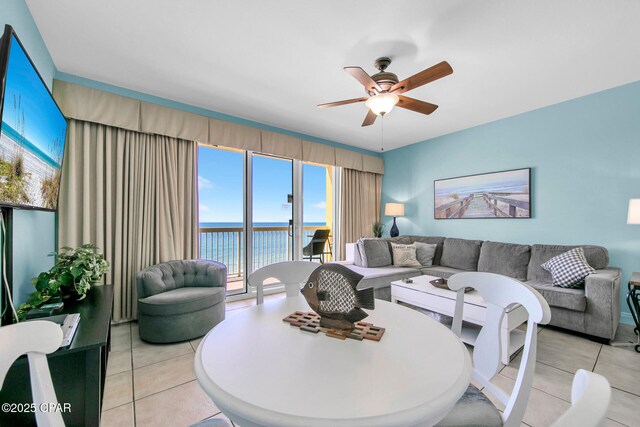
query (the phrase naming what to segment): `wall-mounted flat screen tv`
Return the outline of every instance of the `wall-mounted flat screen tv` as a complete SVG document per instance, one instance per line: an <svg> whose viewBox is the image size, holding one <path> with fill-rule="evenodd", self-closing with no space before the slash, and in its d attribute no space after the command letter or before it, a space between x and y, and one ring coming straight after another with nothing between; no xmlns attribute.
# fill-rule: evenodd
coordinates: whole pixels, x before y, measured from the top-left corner
<svg viewBox="0 0 640 427"><path fill-rule="evenodd" d="M52 95L11 26L6 25L0 44L0 112L1 122L0 145L0 205L5 206L30 209L56 210L57 208L67 123Z"/></svg>

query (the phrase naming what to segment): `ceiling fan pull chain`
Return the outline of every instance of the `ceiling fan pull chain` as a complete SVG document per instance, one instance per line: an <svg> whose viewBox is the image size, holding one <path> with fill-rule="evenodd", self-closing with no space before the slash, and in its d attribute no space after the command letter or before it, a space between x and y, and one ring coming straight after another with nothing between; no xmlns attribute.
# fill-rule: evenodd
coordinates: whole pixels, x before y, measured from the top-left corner
<svg viewBox="0 0 640 427"><path fill-rule="evenodd" d="M382 114L381 117L381 152L384 152L384 114Z"/></svg>

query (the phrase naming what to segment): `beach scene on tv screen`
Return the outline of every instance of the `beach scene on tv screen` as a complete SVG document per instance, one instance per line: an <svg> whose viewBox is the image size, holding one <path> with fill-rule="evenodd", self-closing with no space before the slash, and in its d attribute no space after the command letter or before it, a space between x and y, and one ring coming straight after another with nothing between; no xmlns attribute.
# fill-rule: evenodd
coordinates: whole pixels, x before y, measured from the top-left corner
<svg viewBox="0 0 640 427"><path fill-rule="evenodd" d="M13 36L8 64L3 107L0 142L0 203L56 210L67 123L17 40Z"/></svg>

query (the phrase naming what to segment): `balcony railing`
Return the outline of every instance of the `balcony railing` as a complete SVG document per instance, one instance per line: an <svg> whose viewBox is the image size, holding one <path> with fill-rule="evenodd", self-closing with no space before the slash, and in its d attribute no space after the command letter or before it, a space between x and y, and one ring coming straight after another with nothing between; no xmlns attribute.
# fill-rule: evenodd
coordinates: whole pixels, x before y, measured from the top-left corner
<svg viewBox="0 0 640 427"><path fill-rule="evenodd" d="M229 280L236 280L244 275L245 268L244 263L244 232L242 227L228 228L207 227L199 229L199 236L200 258L218 261L223 263L227 266ZM291 259L291 252L292 238L289 234L291 228L284 226L275 226L271 227L259 226L253 228L253 267L256 269L266 265ZM315 230L328 228L321 226L304 226L304 246L309 243ZM331 255L325 255L325 260L332 260ZM329 248L325 248L328 253Z"/></svg>

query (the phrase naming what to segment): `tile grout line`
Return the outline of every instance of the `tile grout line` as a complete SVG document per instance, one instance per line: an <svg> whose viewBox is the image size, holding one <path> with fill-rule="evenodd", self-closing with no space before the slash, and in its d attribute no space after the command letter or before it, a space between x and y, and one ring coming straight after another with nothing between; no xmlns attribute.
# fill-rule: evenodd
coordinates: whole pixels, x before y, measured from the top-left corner
<svg viewBox="0 0 640 427"><path fill-rule="evenodd" d="M192 382L197 382L197 379L194 379L168 388L140 398L139 400L143 400L148 398L178 387L188 384ZM200 421L201 421L214 417L219 414L223 412L216 406L216 408L220 412L216 412ZM134 422L134 427L135 427L135 420Z"/></svg>
<svg viewBox="0 0 640 427"><path fill-rule="evenodd" d="M595 361L591 370L591 372L595 372L595 368L598 362L604 344L601 344Z"/></svg>
<svg viewBox="0 0 640 427"><path fill-rule="evenodd" d="M610 385L611 388L619 391L636 397L640 397L640 395L637 394L633 392L631 392L627 390L614 386Z"/></svg>
<svg viewBox="0 0 640 427"><path fill-rule="evenodd" d="M133 360L132 363L132 371L139 369L145 368L149 366L152 366L156 364L175 359L189 354L191 353L185 353L178 355L162 360L146 365L138 367L137 368L133 366ZM189 346L191 349L193 354L195 355L195 351L194 351L192 346L190 344ZM132 359L133 357L133 350L132 352Z"/></svg>
<svg viewBox="0 0 640 427"><path fill-rule="evenodd" d="M140 399L137 400L143 400L147 398L172 389L189 383L195 381L197 381L197 379L193 379L182 383L174 385L165 389L158 391L140 398Z"/></svg>
<svg viewBox="0 0 640 427"><path fill-rule="evenodd" d="M553 365L539 361L536 361L536 363L539 363L546 366L557 369L561 371L573 375L571 376L575 375L575 372L570 371ZM582 368L577 368L580 369Z"/></svg>
<svg viewBox="0 0 640 427"><path fill-rule="evenodd" d="M534 387L532 385L532 388L537 390L549 396L560 400L570 404L571 406L571 402L566 400L565 399L554 395L544 390L538 389L540 388Z"/></svg>
<svg viewBox="0 0 640 427"><path fill-rule="evenodd" d="M541 392L549 396L571 404L571 402L566 400L566 399L556 396L546 391L536 387L532 385L531 388ZM516 380L506 375L498 373L500 374L498 375L502 375L507 378L513 381L517 381ZM546 365L549 366L551 365Z"/></svg>
<svg viewBox="0 0 640 427"><path fill-rule="evenodd" d="M108 412L122 407L128 405L132 403L133 402L127 402L122 404L121 404L105 410L101 411L101 417L104 412Z"/></svg>
<svg viewBox="0 0 640 427"><path fill-rule="evenodd" d="M133 344L132 321L130 324L130 333L131 355L131 369L132 393L132 397L133 419L133 426L136 427L137 419L136 415L135 392L135 382L133 362Z"/></svg>
<svg viewBox="0 0 640 427"><path fill-rule="evenodd" d="M609 417L606 417L606 419L607 419L614 422L626 427L631 427L633 426L629 426L629 425L616 420Z"/></svg>

